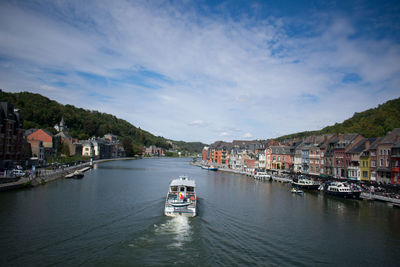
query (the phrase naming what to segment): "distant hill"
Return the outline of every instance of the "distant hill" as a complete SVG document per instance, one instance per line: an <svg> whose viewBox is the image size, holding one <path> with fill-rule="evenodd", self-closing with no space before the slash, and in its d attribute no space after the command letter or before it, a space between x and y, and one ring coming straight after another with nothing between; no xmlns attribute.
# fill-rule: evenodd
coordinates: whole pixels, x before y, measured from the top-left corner
<svg viewBox="0 0 400 267"><path fill-rule="evenodd" d="M71 105L62 105L41 95L28 92L14 93L10 93L0 90L0 101L6 101L14 105L14 107L20 109L24 120L24 125L25 129L36 128L43 128L55 133L54 125L60 122L62 117L69 129L70 136L82 140L87 139L93 136L101 137L108 133L116 134L120 138L126 151L129 156L140 153L143 147L153 145L167 149L172 146L167 142L170 141L182 151L193 152L199 153L205 144L198 142L188 142L168 140L163 137L154 135L112 115L75 107Z"/></svg>
<svg viewBox="0 0 400 267"><path fill-rule="evenodd" d="M360 113L356 112L351 118L346 120L341 123L337 123L333 126L329 126L317 131L306 131L283 136L277 138L278 141L282 141L286 139L299 138L314 135L341 133L358 133L365 137L377 137L386 135L387 132L400 127L400 98L398 98L385 102L387 103L382 104L375 108L369 109Z"/></svg>

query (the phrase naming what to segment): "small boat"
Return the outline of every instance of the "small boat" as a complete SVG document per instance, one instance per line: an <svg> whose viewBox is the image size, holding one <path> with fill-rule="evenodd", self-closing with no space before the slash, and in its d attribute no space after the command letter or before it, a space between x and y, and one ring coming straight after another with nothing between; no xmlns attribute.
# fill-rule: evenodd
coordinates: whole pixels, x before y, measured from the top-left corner
<svg viewBox="0 0 400 267"><path fill-rule="evenodd" d="M186 176L181 176L177 179L173 179L170 184L168 193L166 197L165 207L164 210L164 214L167 216L175 217L180 215L190 217L196 216L197 212L196 208L197 202L195 181L190 179Z"/></svg>
<svg viewBox="0 0 400 267"><path fill-rule="evenodd" d="M359 199L360 197L361 191L357 189L353 189L345 182L330 182L332 183L327 183L324 187L323 192L329 195L331 195L339 197L348 198Z"/></svg>
<svg viewBox="0 0 400 267"><path fill-rule="evenodd" d="M301 190L297 188L293 187L291 190L292 193L298 194L302 194L305 193Z"/></svg>
<svg viewBox="0 0 400 267"><path fill-rule="evenodd" d="M292 183L293 186L303 189L312 190L318 190L319 186L320 188L320 183L314 181L310 179L304 178L297 178L299 179L294 179Z"/></svg>
<svg viewBox="0 0 400 267"><path fill-rule="evenodd" d="M70 178L74 178L79 179L84 177L84 174L83 173L79 171L74 171L76 172L73 172L69 174L66 175L65 178L70 179Z"/></svg>
<svg viewBox="0 0 400 267"><path fill-rule="evenodd" d="M216 167L211 165L211 166L204 165L203 164L202 169L204 169L212 171L216 171L219 169Z"/></svg>

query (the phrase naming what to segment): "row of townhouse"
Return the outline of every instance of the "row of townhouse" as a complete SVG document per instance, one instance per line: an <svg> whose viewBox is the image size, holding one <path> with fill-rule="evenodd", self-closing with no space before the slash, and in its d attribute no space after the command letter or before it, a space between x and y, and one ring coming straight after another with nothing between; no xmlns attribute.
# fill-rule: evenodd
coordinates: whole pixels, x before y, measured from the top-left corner
<svg viewBox="0 0 400 267"><path fill-rule="evenodd" d="M202 159L205 164L228 168L239 171L246 171L250 172L260 168L265 168L266 160L265 152L266 142L264 141L253 141L235 140L232 142L224 142L220 141L216 142L211 145L204 148L202 154Z"/></svg>
<svg viewBox="0 0 400 267"><path fill-rule="evenodd" d="M261 170L304 174L313 176L364 181L373 181L400 184L400 128L396 128L383 137L375 138L365 138L359 134L331 134L307 137L300 140L287 140L279 144L273 140L261 141L234 141L230 143L219 141L203 149L202 158L204 163L242 171L252 171Z"/></svg>
<svg viewBox="0 0 400 267"><path fill-rule="evenodd" d="M145 156L153 156L160 157L165 156L165 154L164 149L161 148L154 145L152 145L143 149L142 154Z"/></svg>

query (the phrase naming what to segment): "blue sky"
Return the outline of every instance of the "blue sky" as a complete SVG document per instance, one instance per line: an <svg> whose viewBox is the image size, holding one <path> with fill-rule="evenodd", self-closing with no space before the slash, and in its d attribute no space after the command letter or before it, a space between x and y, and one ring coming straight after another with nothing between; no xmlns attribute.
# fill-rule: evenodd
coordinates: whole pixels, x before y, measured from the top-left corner
<svg viewBox="0 0 400 267"><path fill-rule="evenodd" d="M100 1L0 1L0 88L8 92L29 91L39 93L62 103L113 114L157 135L176 140L211 142L218 140L265 139L305 130L315 130L344 120L359 112L400 96L400 1L143 1Z"/></svg>

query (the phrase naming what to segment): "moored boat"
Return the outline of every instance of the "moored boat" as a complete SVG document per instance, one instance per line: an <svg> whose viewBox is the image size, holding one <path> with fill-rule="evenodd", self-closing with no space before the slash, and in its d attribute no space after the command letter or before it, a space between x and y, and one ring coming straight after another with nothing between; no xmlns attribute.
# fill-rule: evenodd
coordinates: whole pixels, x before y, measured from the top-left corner
<svg viewBox="0 0 400 267"><path fill-rule="evenodd" d="M258 172L254 175L254 179L263 180L270 180L272 178L271 175L270 175L265 172Z"/></svg>
<svg viewBox="0 0 400 267"><path fill-rule="evenodd" d="M84 174L82 172L78 171L75 171L71 173L66 175L65 178L70 179L70 178L74 178L79 179L84 177Z"/></svg>
<svg viewBox="0 0 400 267"><path fill-rule="evenodd" d="M299 179L294 179L292 183L293 186L303 189L312 190L318 190L320 183L317 182L306 178L297 178Z"/></svg>
<svg viewBox="0 0 400 267"><path fill-rule="evenodd" d="M180 215L189 217L193 217L197 215L197 198L195 189L196 189L195 181L190 179L186 176L181 176L177 179L173 179L170 184L168 193L166 199L164 213L166 216L170 216L174 217Z"/></svg>
<svg viewBox="0 0 400 267"><path fill-rule="evenodd" d="M207 170L216 171L218 170L218 168L214 166L210 165L212 166L203 165L202 168Z"/></svg>
<svg viewBox="0 0 400 267"><path fill-rule="evenodd" d="M351 188L346 182L332 182L325 185L323 190L326 194L335 196L339 197L348 198L359 199L360 197L361 192L360 190Z"/></svg>

